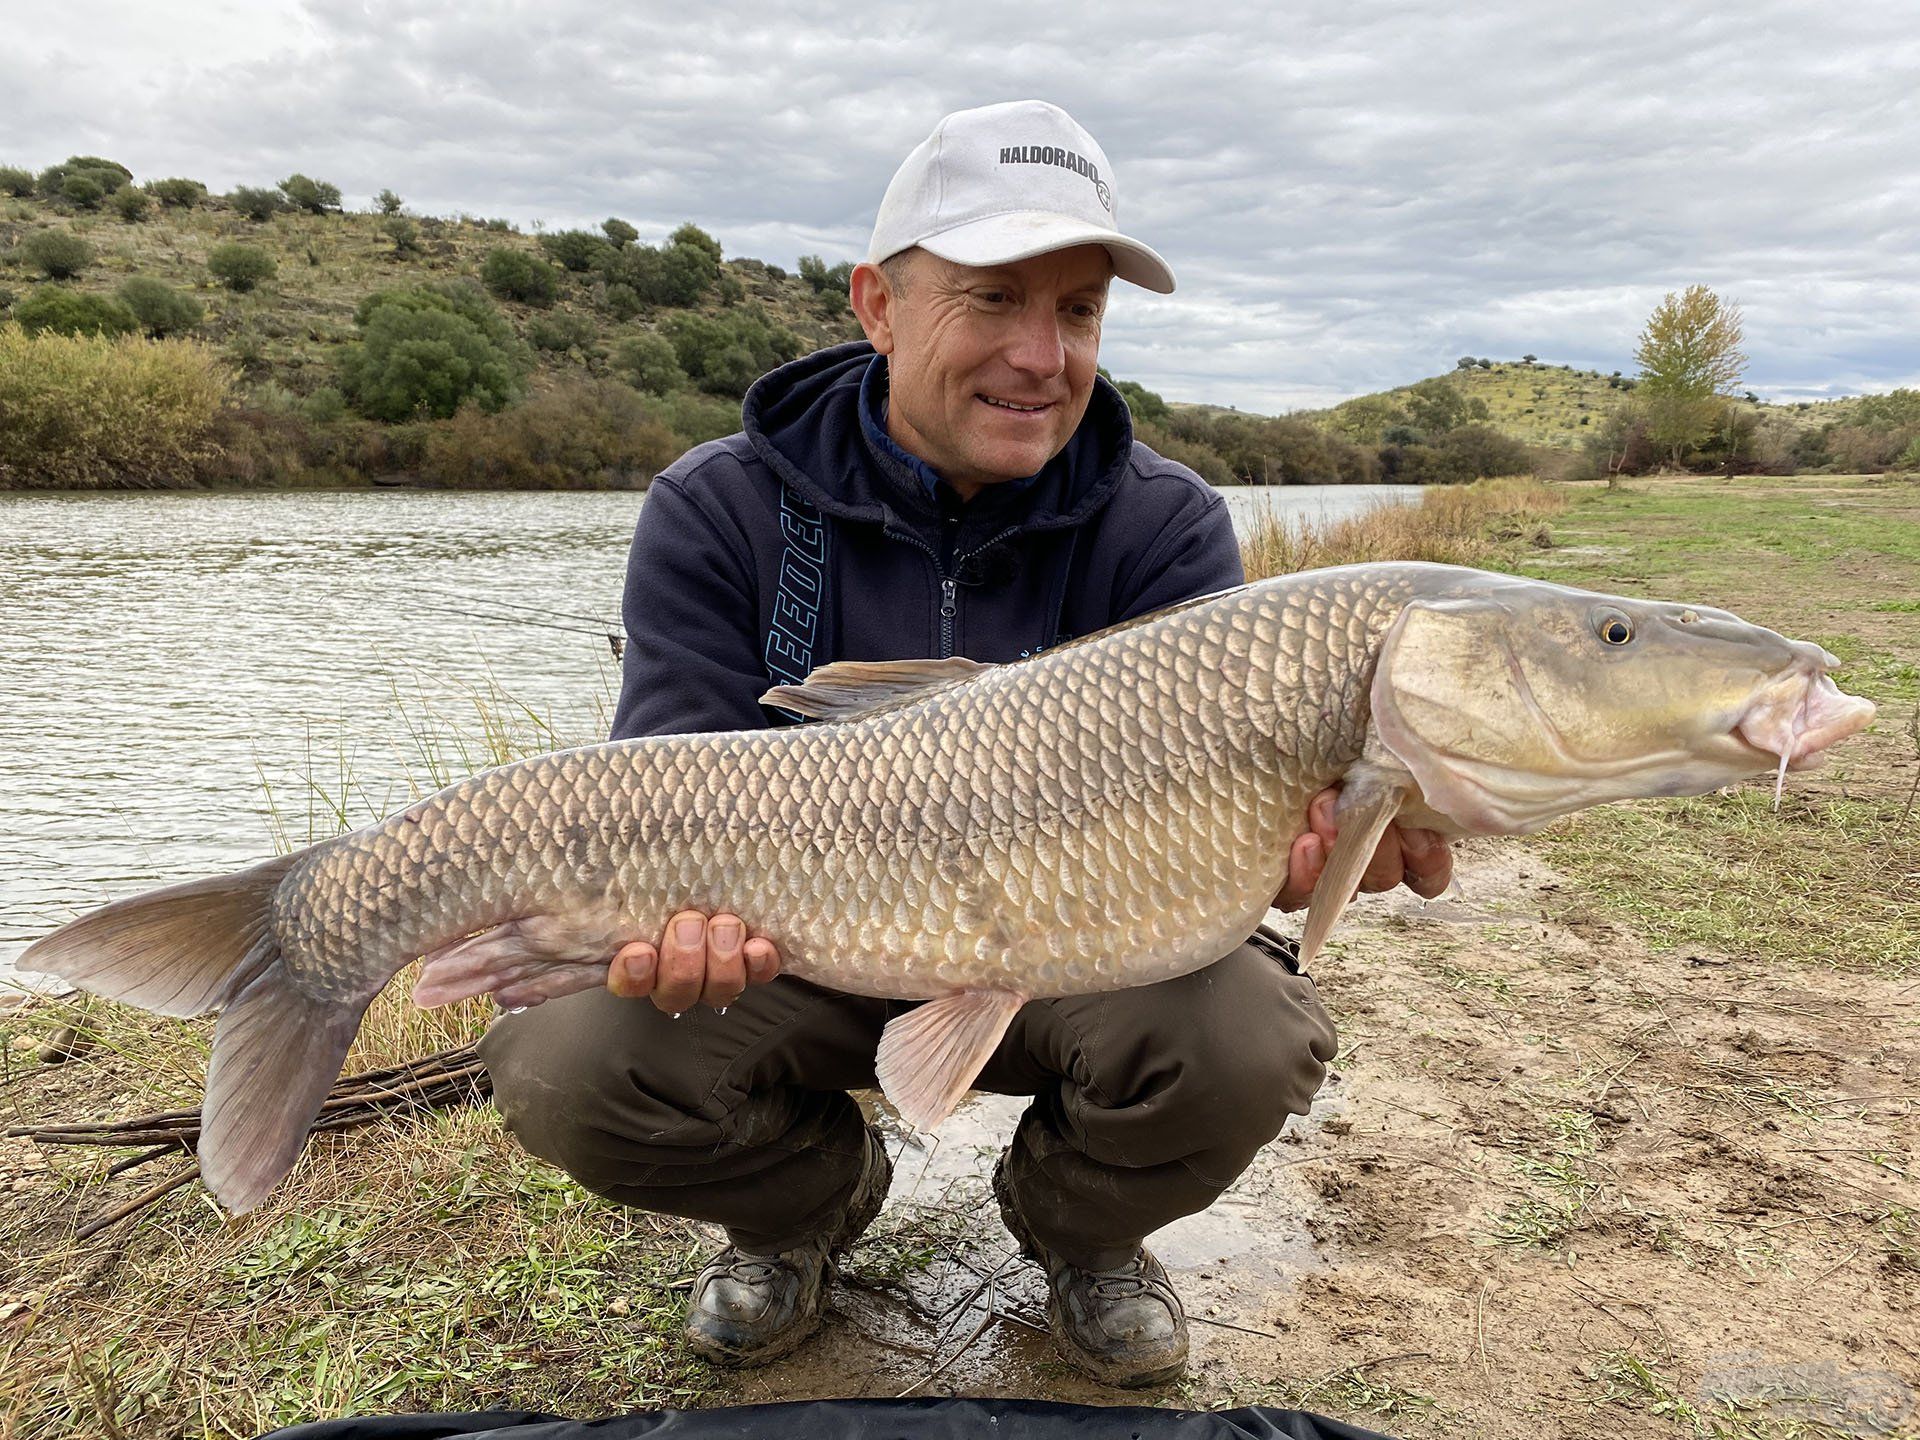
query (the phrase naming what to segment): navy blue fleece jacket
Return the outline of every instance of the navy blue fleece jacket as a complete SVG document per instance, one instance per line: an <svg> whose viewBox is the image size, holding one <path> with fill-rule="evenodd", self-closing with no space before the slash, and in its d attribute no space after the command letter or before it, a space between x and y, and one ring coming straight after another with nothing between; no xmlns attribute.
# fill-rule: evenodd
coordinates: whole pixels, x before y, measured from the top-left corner
<svg viewBox="0 0 1920 1440"><path fill-rule="evenodd" d="M884 439L885 368L865 342L821 350L766 375L747 393L743 432L694 448L655 479L640 512L627 573L623 611L628 640L612 738L758 727L791 718L757 702L768 686L802 680L809 669L833 660L887 660L959 654L985 662L1008 661L1190 597L1242 583L1241 557L1224 502L1197 475L1135 441L1125 403L1113 386L1099 379L1082 422L1063 451L1030 481L989 487L968 504Z"/></svg>

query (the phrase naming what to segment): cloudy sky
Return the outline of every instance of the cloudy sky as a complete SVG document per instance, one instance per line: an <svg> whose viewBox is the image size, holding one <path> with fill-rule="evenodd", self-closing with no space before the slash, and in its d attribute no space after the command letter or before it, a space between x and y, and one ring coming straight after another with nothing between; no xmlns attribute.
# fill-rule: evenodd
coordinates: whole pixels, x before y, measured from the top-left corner
<svg viewBox="0 0 1920 1440"><path fill-rule="evenodd" d="M1032 95L1064 105L1102 142L1116 173L1120 225L1166 254L1182 281L1171 298L1127 289L1112 311L1103 356L1112 369L1172 396L1277 412L1407 382L1473 354L1628 369L1639 324L1665 291L1701 281L1744 307L1752 388L1783 400L1920 384L1920 20L1910 0L1720 6L1577 0L1450 7L1358 1L1174 6L1121 0L911 5L664 3L569 0L66 0L57 6L0 0L0 162L41 167L74 152L105 153L145 178L183 173L221 189L304 171L338 183L352 206L390 185L419 213L473 213L564 226L621 214L652 239L693 218L738 253L790 266L801 252L857 259L891 170L946 110Z"/></svg>

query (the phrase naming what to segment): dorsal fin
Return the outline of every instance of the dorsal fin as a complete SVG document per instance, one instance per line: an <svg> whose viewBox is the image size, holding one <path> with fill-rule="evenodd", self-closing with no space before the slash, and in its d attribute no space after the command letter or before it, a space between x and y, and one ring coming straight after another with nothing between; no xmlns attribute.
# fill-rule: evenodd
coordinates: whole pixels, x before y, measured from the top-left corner
<svg viewBox="0 0 1920 1440"><path fill-rule="evenodd" d="M774 686L759 697L762 704L819 720L840 721L861 718L922 698L940 688L966 680L992 666L957 656L944 659L920 659L884 662L838 661L813 669L803 684Z"/></svg>

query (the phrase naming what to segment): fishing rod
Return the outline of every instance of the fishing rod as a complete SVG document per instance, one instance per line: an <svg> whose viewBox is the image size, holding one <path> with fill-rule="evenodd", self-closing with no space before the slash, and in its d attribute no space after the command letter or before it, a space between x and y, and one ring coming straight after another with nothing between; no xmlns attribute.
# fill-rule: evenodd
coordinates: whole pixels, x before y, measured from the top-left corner
<svg viewBox="0 0 1920 1440"><path fill-rule="evenodd" d="M614 658L619 659L624 655L625 636L611 627L603 624L596 628L529 618L525 616L493 613L468 606L458 607L436 605L429 602L415 601L417 609L473 620L486 620L598 636L607 642ZM530 606L520 606L519 609L537 609Z"/></svg>

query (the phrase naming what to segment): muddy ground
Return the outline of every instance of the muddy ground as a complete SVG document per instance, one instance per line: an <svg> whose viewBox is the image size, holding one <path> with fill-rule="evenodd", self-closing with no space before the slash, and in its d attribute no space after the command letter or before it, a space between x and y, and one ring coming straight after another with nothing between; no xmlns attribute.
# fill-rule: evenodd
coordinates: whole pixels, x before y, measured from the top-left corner
<svg viewBox="0 0 1920 1440"><path fill-rule="evenodd" d="M554 1339L497 1341L479 1403L561 1404L582 1415L648 1402L719 1404L833 1395L976 1394L1186 1406L1301 1405L1395 1435L1517 1437L1920 1435L1920 952L1907 953L1920 900L1920 815L1900 805L1920 780L1920 743L1906 737L1920 620L1885 597L1920 593L1920 486L1893 493L1800 486L1794 504L1865 507L1876 523L1909 527L1893 553L1727 561L1710 577L1713 600L1800 633L1857 636L1886 710L1842 769L1793 779L1778 817L1760 791L1588 822L1561 836L1462 844L1457 890L1431 905L1403 895L1362 900L1315 969L1343 1048L1318 1102L1213 1209L1152 1237L1194 1316L1191 1376L1139 1398L1086 1384L1052 1356L1039 1275L1017 1261L986 1197L986 1177L1018 1102L976 1098L929 1151L899 1135L891 1206L833 1291L827 1332L787 1362L739 1377L716 1374L679 1357L670 1334L700 1236L649 1231L520 1291L498 1281L519 1243L503 1215L577 1250L625 1223L517 1159L489 1110L441 1121L429 1135L316 1141L298 1203L234 1224L184 1190L94 1247L72 1245L73 1221L140 1187L1 1141L0 1434L104 1433L97 1416L119 1417L129 1434L193 1433L223 1406L220 1384L286 1382L316 1407L409 1409L475 1393L456 1371L367 1390L329 1391L287 1330L218 1350L214 1305L334 1319L354 1306L419 1317L444 1301L425 1257L454 1249L469 1267L450 1283L485 1291L461 1323L480 1334L487 1306L558 1307L548 1337L645 1311L650 1336L629 1369L609 1371ZM1659 526L1598 503L1563 520L1540 573L1638 567L1653 593L1676 593L1699 556L1643 544ZM143 1098L125 1057L35 1070L17 1028L0 1108L10 1114L125 1113ZM1673 923L1690 856L1736 858L1702 886L1746 908ZM402 1363L442 1352L455 1332L425 1323L378 1339ZM470 1195L478 1158L507 1176L502 1193ZM150 1275L147 1318L130 1320L128 1275ZM106 1334L117 1337L97 1365L61 1358ZM595 1288L610 1267L626 1289Z"/></svg>

